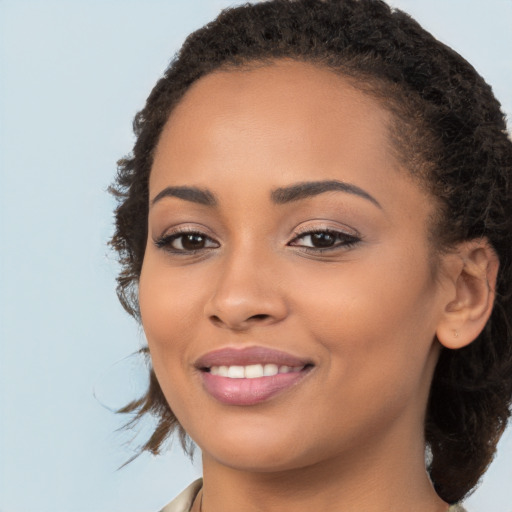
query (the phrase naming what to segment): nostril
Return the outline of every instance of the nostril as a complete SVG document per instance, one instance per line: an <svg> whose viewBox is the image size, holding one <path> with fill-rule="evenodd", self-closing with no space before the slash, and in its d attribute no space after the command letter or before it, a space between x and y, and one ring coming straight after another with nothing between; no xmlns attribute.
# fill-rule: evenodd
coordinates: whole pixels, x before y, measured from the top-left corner
<svg viewBox="0 0 512 512"><path fill-rule="evenodd" d="M248 320L264 320L270 317L270 315L266 314L257 314L248 318Z"/></svg>
<svg viewBox="0 0 512 512"><path fill-rule="evenodd" d="M218 325L223 323L221 319L216 315L212 315L210 318L210 319L213 323Z"/></svg>
<svg viewBox="0 0 512 512"><path fill-rule="evenodd" d="M238 319L229 318L228 316L224 317L221 315L211 315L209 318L212 323L217 326L226 326L235 329L243 329L248 328L251 324L256 323L262 322L272 318L272 315L266 314L256 314L243 318L236 318Z"/></svg>

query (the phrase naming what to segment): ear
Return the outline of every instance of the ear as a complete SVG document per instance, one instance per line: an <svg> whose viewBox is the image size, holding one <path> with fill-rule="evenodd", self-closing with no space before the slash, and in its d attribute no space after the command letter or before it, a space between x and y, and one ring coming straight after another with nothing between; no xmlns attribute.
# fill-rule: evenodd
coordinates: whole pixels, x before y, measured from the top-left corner
<svg viewBox="0 0 512 512"><path fill-rule="evenodd" d="M499 265L499 261L495 252L486 240L474 240L464 242L458 245L456 250L448 256L451 260L446 267L446 273L444 277L449 279L450 284L442 316L436 330L437 338L442 345L450 349L456 349L464 347L476 339L485 326L491 314L494 302L496 282Z"/></svg>

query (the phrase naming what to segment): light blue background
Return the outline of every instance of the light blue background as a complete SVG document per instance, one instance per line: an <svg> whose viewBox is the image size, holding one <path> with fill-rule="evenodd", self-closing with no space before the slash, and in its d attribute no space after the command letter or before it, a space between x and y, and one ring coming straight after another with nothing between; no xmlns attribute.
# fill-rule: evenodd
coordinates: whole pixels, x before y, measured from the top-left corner
<svg viewBox="0 0 512 512"><path fill-rule="evenodd" d="M120 407L145 387L144 364L136 357L128 357L144 343L141 331L121 308L114 293L115 261L105 245L112 232L113 201L105 191L114 176L116 160L132 148L131 119L185 36L214 17L230 1L216 0L67 0L0 0L0 355L0 512L140 512L157 510L199 474L199 461L194 468L177 447L163 457L142 456L121 471L116 469L134 453L125 443L131 436L115 431L124 421L107 409ZM512 0L393 0L391 4L406 9L438 37L467 57L492 85L507 112L512 113ZM510 428L500 444L499 454L479 490L467 502L471 512L512 512L512 434ZM145 423L146 434L152 425Z"/></svg>

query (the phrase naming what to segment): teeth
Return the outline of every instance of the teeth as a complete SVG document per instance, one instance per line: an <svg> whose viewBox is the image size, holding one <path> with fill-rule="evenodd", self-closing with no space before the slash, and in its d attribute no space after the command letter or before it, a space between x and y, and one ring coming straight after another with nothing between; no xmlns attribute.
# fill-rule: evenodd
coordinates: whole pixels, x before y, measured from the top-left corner
<svg viewBox="0 0 512 512"><path fill-rule="evenodd" d="M273 376L277 374L278 374L278 366L274 364L266 364L263 368L263 375L266 376Z"/></svg>
<svg viewBox="0 0 512 512"><path fill-rule="evenodd" d="M245 367L245 372L244 376L247 378L259 378L264 376L264 373L263 366L259 364L253 364L255 365L250 365Z"/></svg>
<svg viewBox="0 0 512 512"><path fill-rule="evenodd" d="M244 378L245 376L245 368L242 366L230 366L228 369L227 376L230 378Z"/></svg>
<svg viewBox="0 0 512 512"><path fill-rule="evenodd" d="M303 367L292 367L284 365L280 366L273 364L251 364L253 365L241 366L212 366L210 369L210 374L237 379L244 378L250 379L278 375L276 374L293 373L300 372Z"/></svg>

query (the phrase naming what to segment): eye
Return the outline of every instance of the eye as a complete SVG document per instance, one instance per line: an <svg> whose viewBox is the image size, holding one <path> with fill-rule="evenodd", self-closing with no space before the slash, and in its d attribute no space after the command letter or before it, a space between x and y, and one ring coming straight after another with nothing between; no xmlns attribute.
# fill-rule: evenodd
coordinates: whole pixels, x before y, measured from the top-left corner
<svg viewBox="0 0 512 512"><path fill-rule="evenodd" d="M179 232L166 235L155 241L155 245L159 248L163 248L171 252L180 253L191 253L207 249L220 247L218 243L204 234L199 232Z"/></svg>
<svg viewBox="0 0 512 512"><path fill-rule="evenodd" d="M360 238L340 231L330 230L318 230L303 233L292 240L289 245L293 246L302 247L311 250L325 250L339 248L349 248L360 242Z"/></svg>

